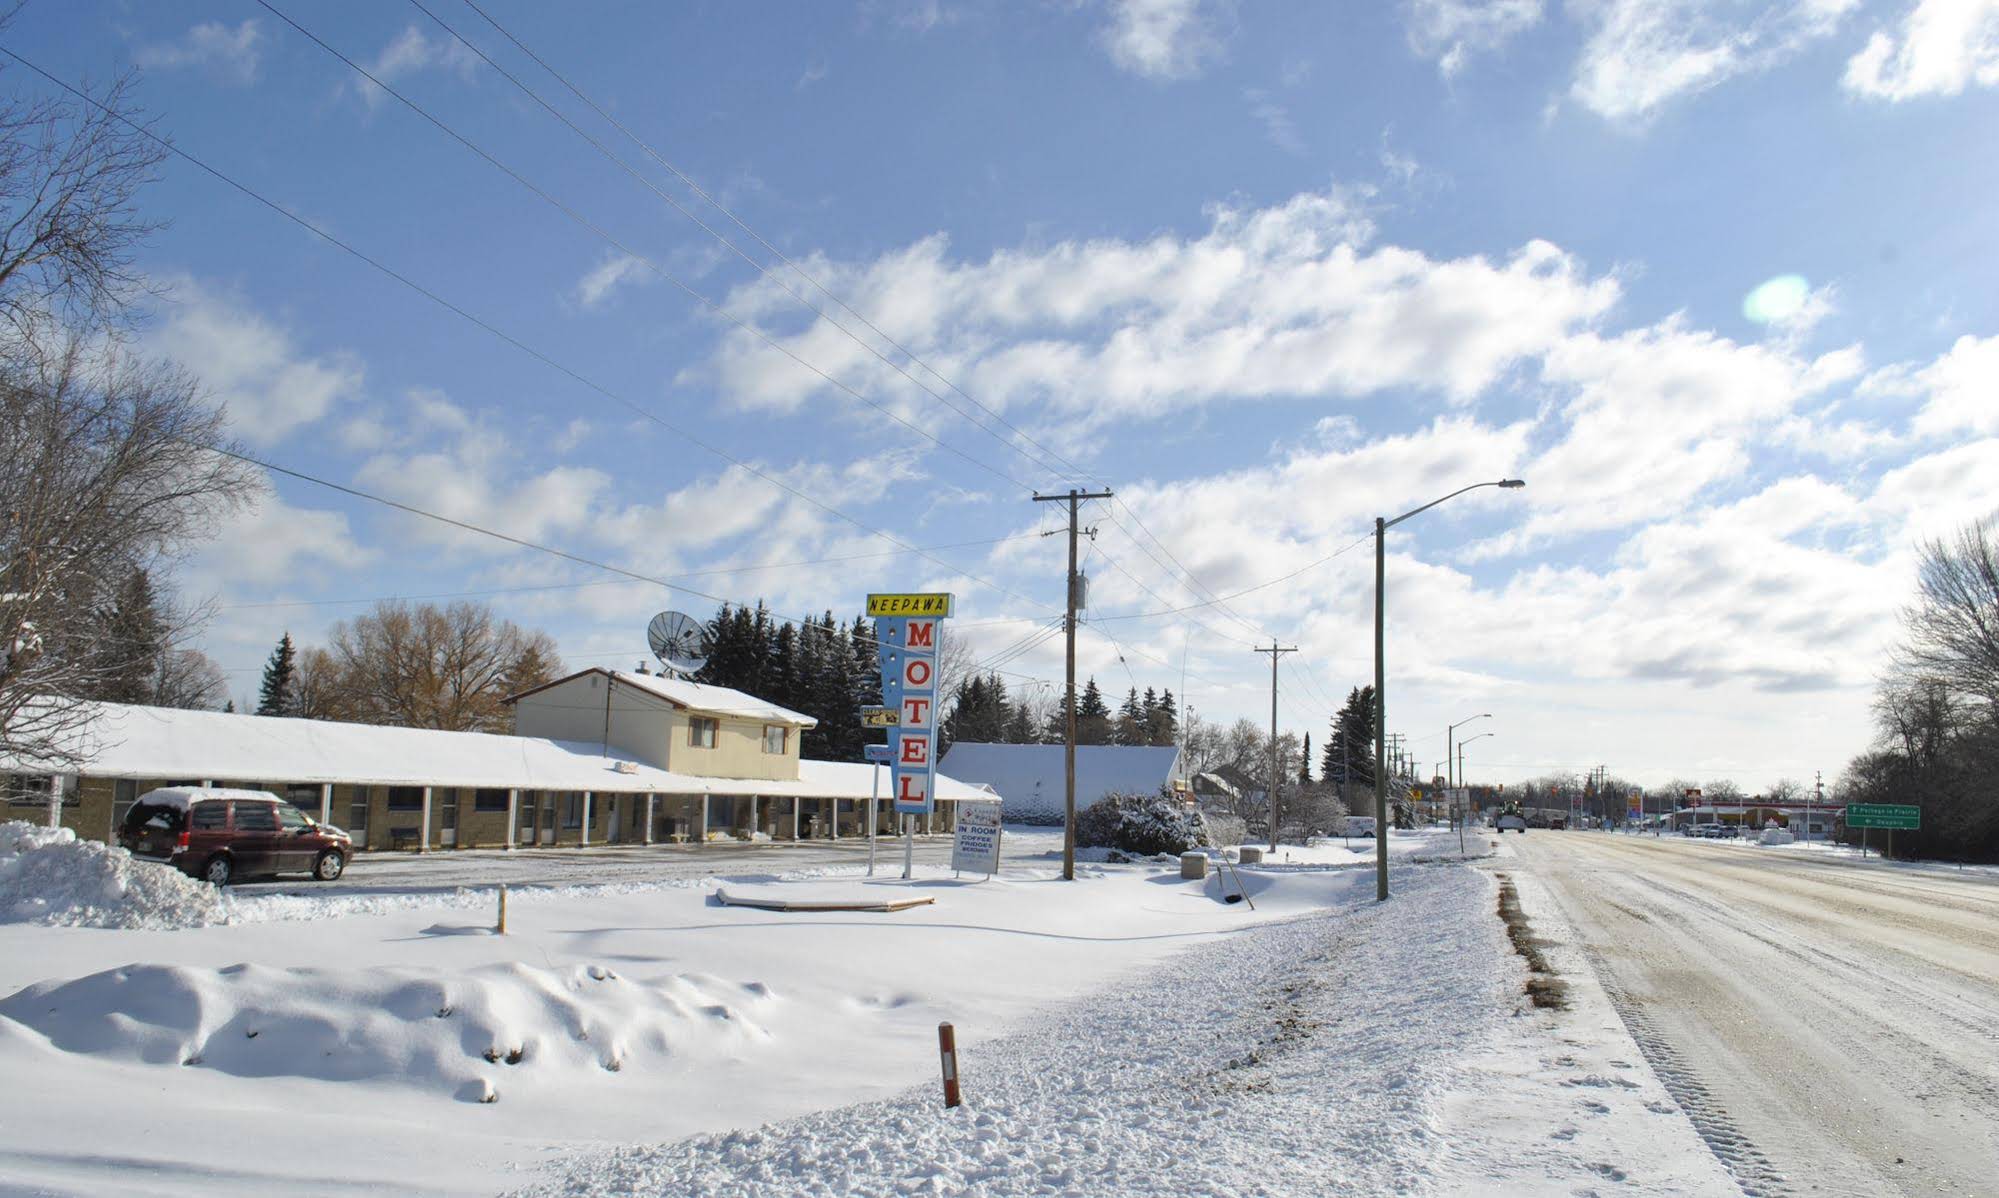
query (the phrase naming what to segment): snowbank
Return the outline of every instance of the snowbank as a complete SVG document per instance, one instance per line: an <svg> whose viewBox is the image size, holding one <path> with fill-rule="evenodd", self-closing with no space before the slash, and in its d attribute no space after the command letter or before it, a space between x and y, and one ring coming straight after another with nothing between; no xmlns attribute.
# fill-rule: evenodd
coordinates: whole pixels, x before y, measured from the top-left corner
<svg viewBox="0 0 1999 1198"><path fill-rule="evenodd" d="M0 1001L0 1015L42 1033L57 1049L147 1064L203 1067L246 1078L301 1077L335 1081L371 1080L479 1102L493 1102L513 1084L547 1087L579 1074L599 1075L748 1051L772 1038L758 1017L779 1001L768 986L683 973L641 983L597 964L550 970L509 962L446 975L430 969L285 969L243 964L219 968L133 964L71 981L39 983Z"/></svg>
<svg viewBox="0 0 1999 1198"><path fill-rule="evenodd" d="M225 906L215 888L161 864L135 859L124 849L78 840L70 829L50 829L19 821L0 824L0 923L33 923L114 928L191 928L226 922Z"/></svg>

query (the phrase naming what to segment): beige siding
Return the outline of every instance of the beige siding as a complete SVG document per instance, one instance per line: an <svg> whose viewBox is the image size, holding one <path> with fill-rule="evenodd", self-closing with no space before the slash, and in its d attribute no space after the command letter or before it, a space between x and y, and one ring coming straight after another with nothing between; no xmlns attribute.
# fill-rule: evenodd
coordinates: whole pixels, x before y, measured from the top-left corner
<svg viewBox="0 0 1999 1198"><path fill-rule="evenodd" d="M608 699L609 750L612 755L623 755L662 769L676 768L669 763L671 741L667 725L674 708L667 702L630 686L608 686L606 677L592 672L522 698L515 703L515 734L603 746L606 740Z"/></svg>
<svg viewBox="0 0 1999 1198"><path fill-rule="evenodd" d="M719 721L714 748L699 748L691 744L690 720L703 716L700 712L674 711L671 717L672 769L680 773L704 776L745 779L794 780L798 777L798 751L799 729L789 727L784 754L765 753L762 742L764 722L723 716L708 716Z"/></svg>

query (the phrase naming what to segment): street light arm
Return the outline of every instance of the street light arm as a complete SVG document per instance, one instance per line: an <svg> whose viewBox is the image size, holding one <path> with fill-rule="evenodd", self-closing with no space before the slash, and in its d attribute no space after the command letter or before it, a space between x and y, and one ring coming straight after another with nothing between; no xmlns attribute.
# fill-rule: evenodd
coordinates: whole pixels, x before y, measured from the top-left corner
<svg viewBox="0 0 1999 1198"><path fill-rule="evenodd" d="M1525 485L1523 480L1511 479L1500 480L1476 483L1453 492L1422 506L1382 523L1381 529L1384 530L1471 490L1491 486L1506 488L1517 488Z"/></svg>

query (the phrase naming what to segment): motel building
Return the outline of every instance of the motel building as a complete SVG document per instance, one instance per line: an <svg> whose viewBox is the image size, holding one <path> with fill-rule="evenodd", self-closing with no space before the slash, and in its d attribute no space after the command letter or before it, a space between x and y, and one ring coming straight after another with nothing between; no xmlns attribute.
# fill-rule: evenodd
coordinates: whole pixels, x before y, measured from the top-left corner
<svg viewBox="0 0 1999 1198"><path fill-rule="evenodd" d="M716 840L803 840L865 836L870 799L876 803L879 835L896 834L886 767L800 759L798 736L816 720L735 690L659 675L588 669L512 697L516 735L460 732L96 703L76 763L60 773L41 763L0 758L1 818L61 824L85 839L109 842L137 796L168 786L224 786L268 790L322 821L348 830L358 850L442 850L619 844L696 844ZM939 775L937 815L919 818L918 833L948 831L954 801L992 799L991 792Z"/></svg>

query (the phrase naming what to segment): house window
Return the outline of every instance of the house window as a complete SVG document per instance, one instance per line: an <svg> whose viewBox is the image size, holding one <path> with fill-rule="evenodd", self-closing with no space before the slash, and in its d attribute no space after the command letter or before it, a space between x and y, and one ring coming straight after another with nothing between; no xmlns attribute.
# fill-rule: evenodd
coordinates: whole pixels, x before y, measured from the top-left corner
<svg viewBox="0 0 1999 1198"><path fill-rule="evenodd" d="M782 754L786 752L788 731L784 725L765 724L763 731L763 749L766 754Z"/></svg>
<svg viewBox="0 0 1999 1198"><path fill-rule="evenodd" d="M702 748L715 748L719 721L713 718L699 717L692 717L689 722L690 746Z"/></svg>
<svg viewBox="0 0 1999 1198"><path fill-rule="evenodd" d="M392 811L421 811L423 806L423 792L421 787L389 787L387 797L387 810Z"/></svg>
<svg viewBox="0 0 1999 1198"><path fill-rule="evenodd" d="M508 808L508 791L504 789L480 788L475 791L473 808L475 812L505 812Z"/></svg>

